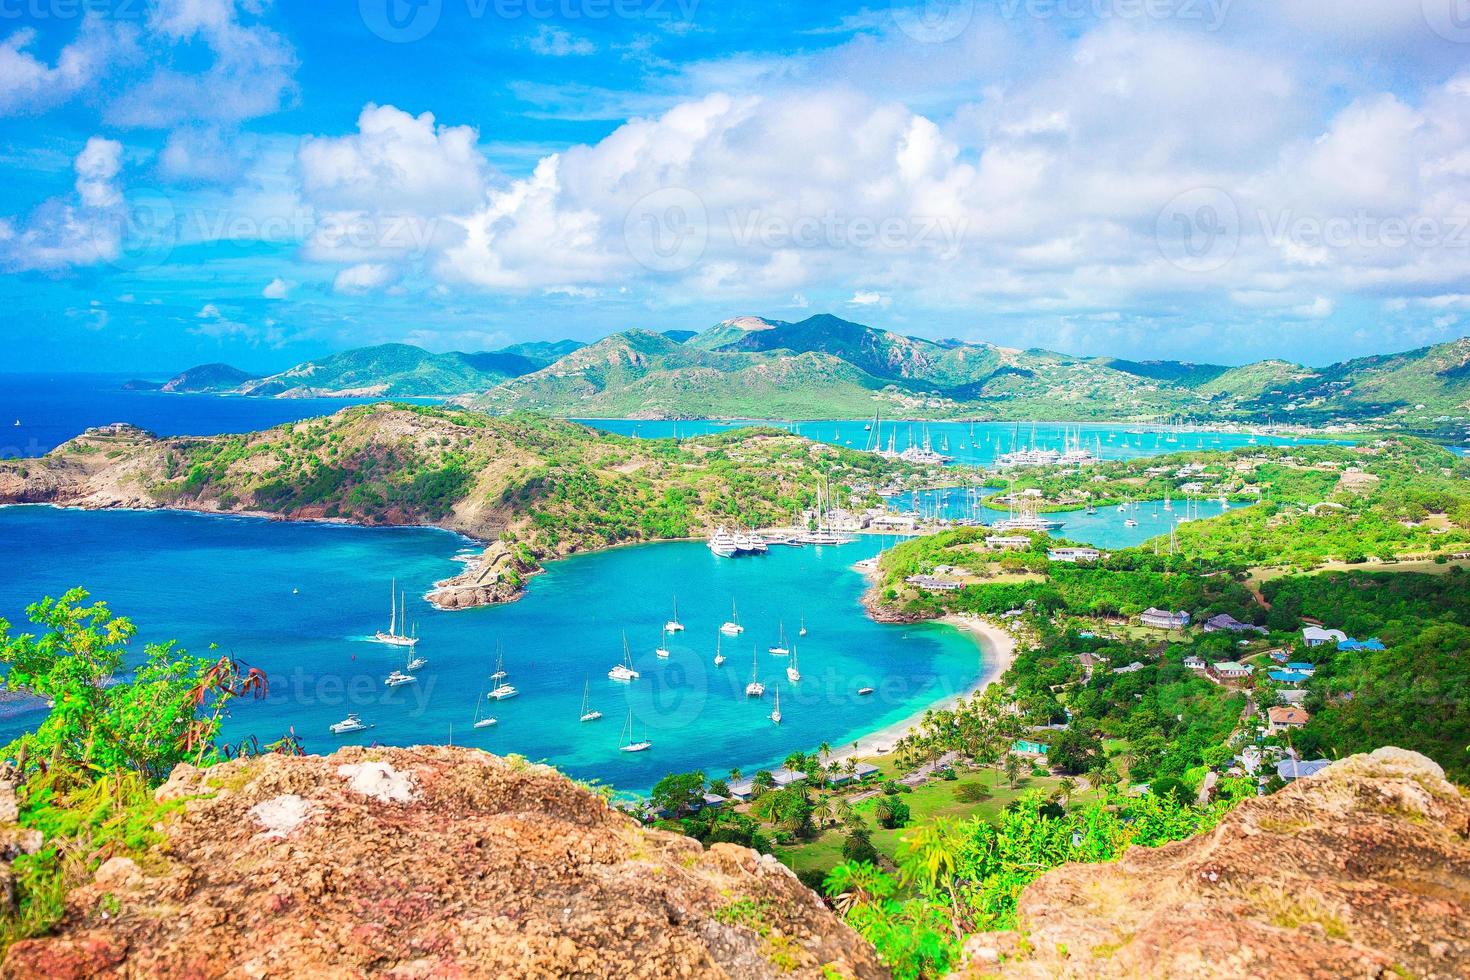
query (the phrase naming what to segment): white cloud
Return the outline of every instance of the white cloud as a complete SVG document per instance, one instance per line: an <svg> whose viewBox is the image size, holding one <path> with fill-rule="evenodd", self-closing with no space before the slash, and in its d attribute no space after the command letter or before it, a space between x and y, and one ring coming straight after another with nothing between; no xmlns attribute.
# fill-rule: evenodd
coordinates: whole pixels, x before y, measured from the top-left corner
<svg viewBox="0 0 1470 980"><path fill-rule="evenodd" d="M287 298L291 286L284 279L277 277L267 284L262 291L262 296L267 299L276 300L283 300Z"/></svg>
<svg viewBox="0 0 1470 980"><path fill-rule="evenodd" d="M337 273L334 280L334 290L339 293L348 294L361 294L381 289L396 281L397 275L390 266L377 263L361 263L344 269Z"/></svg>
<svg viewBox="0 0 1470 980"><path fill-rule="evenodd" d="M88 86L98 81L118 64L138 59L138 31L134 25L99 14L88 14L82 20L75 39L61 48L54 64L45 63L30 51L37 38L37 32L29 27L16 30L0 42L0 115L41 112L67 101Z"/></svg>
<svg viewBox="0 0 1470 980"><path fill-rule="evenodd" d="M121 170L122 144L109 139L93 135L74 159L76 202L54 197L40 204L25 220L0 219L0 267L12 271L40 270L53 271L115 259L122 245L124 200L116 181Z"/></svg>
<svg viewBox="0 0 1470 980"><path fill-rule="evenodd" d="M595 53L597 47L589 39L575 35L563 29L548 25L541 25L538 30L527 42L527 46L537 54L554 57L585 56Z"/></svg>
<svg viewBox="0 0 1470 980"><path fill-rule="evenodd" d="M848 305L858 307L888 307L889 299L880 293L868 291L857 291L846 301Z"/></svg>

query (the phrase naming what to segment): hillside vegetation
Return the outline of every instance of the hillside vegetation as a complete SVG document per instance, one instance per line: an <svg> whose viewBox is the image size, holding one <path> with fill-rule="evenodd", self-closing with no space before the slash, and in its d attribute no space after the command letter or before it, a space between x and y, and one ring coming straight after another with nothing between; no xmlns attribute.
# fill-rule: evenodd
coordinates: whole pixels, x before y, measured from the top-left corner
<svg viewBox="0 0 1470 980"><path fill-rule="evenodd" d="M129 427L108 427L67 442L42 459L0 461L0 502L53 502L91 506L166 506L205 511L269 513L292 519L336 519L368 524L436 525L499 543L497 556L509 550L518 570L510 577L512 589L542 559L623 543L700 535L720 524L790 523L798 510L811 504L820 480L840 494L867 490L912 468L867 454L820 444L777 430L748 429L681 440L641 440L601 433L581 425L523 414L495 417L463 409L376 403L255 433L160 439Z"/></svg>

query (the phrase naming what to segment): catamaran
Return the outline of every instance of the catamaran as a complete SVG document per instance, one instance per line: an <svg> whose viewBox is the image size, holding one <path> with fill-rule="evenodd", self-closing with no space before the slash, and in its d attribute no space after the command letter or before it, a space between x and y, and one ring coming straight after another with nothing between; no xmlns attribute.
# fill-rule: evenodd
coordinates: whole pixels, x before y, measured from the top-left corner
<svg viewBox="0 0 1470 980"><path fill-rule="evenodd" d="M418 679L414 676L398 670L393 670L385 680L385 685L389 687L395 687L415 683Z"/></svg>
<svg viewBox="0 0 1470 980"><path fill-rule="evenodd" d="M396 592L396 579L390 583L390 626L388 632L378 631L374 637L375 641L391 645L413 647L418 641L417 636L407 636L406 607L406 595ZM399 601L403 603L403 615L400 616ZM401 626L403 633L398 632Z"/></svg>
<svg viewBox="0 0 1470 980"><path fill-rule="evenodd" d="M513 697L518 696L518 689L511 685L507 684L501 684L488 693L487 698L499 701Z"/></svg>
<svg viewBox="0 0 1470 980"><path fill-rule="evenodd" d="M752 650L752 681L746 686L745 691L746 695L752 697L762 697L765 691L765 687L758 679L758 672L756 652L754 644Z"/></svg>
<svg viewBox="0 0 1470 980"><path fill-rule="evenodd" d="M584 695L580 718L580 722L584 723L601 719L603 716L601 712L590 708L588 682L584 682Z"/></svg>
<svg viewBox="0 0 1470 980"><path fill-rule="evenodd" d="M623 731L623 743L620 747L620 751L627 752L641 752L651 748L652 742L647 739L646 734L642 740L636 742L632 741L633 731L633 724L632 709L630 706L628 714L628 719Z"/></svg>
<svg viewBox="0 0 1470 980"><path fill-rule="evenodd" d="M791 650L787 646L784 631L784 623L781 623L778 644L768 648L768 653L772 655L783 656L788 656Z"/></svg>
<svg viewBox="0 0 1470 980"><path fill-rule="evenodd" d="M348 734L366 730L373 727L364 723L356 713L349 713L346 719L329 726L330 733L337 735Z"/></svg>
<svg viewBox="0 0 1470 980"><path fill-rule="evenodd" d="M775 696L775 706L770 716L771 720L777 725L781 724L782 718L779 701L779 689L777 689Z"/></svg>
<svg viewBox="0 0 1470 980"><path fill-rule="evenodd" d="M714 665L718 667L723 665L727 658L723 654L721 650L721 644L722 636L717 633L717 651L714 660Z"/></svg>
<svg viewBox="0 0 1470 980"><path fill-rule="evenodd" d="M608 673L608 678L620 682L629 682L640 677L640 673L633 669L626 634L623 634L623 661L615 665Z"/></svg>
<svg viewBox="0 0 1470 980"><path fill-rule="evenodd" d="M670 634L684 631L685 628L679 620L677 610L677 597L675 596L673 600L673 616L664 626L664 631Z"/></svg>
<svg viewBox="0 0 1470 980"><path fill-rule="evenodd" d="M738 623L738 616L734 601L732 599L732 616L730 620L721 625L720 630L721 634L734 636L744 632L744 627Z"/></svg>
<svg viewBox="0 0 1470 980"><path fill-rule="evenodd" d="M798 668L798 659L796 647L793 645L790 661L786 669L786 674L790 683L795 684L800 683L801 675Z"/></svg>

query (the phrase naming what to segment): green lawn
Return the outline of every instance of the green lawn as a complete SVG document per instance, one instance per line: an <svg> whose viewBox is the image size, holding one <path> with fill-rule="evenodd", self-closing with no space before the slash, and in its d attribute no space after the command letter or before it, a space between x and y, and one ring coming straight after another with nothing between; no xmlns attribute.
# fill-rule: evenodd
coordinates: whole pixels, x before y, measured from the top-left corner
<svg viewBox="0 0 1470 980"><path fill-rule="evenodd" d="M1021 794L1034 789L1049 793L1057 790L1059 778L1022 776L1014 789L1007 785L1004 774L991 769L979 771L957 770L960 779L953 781L935 779L898 796L910 807L911 817L908 826L891 830L880 828L872 814L880 796L860 803L855 808L864 818L871 832L874 846L889 862L895 860L904 837L912 827L930 822L935 818L966 819L976 818L992 819ZM841 850L846 831L843 827L825 830L818 837L793 845L774 848L776 856L794 870L800 872L814 869L826 872L842 860ZM977 802L963 802L956 797L956 788L966 783L979 783L989 791L989 797ZM886 777L894 772L893 760L877 760Z"/></svg>

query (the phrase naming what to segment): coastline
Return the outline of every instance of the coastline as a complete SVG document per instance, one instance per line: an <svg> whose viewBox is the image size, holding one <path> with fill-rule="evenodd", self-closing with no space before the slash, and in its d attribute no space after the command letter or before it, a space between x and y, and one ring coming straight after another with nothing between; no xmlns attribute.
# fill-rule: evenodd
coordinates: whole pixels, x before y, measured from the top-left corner
<svg viewBox="0 0 1470 980"><path fill-rule="evenodd" d="M970 636L984 656L983 672L975 683L965 690L925 706L907 717L861 737L843 749L833 753L832 759L871 758L891 753L897 741L922 720L925 713L950 708L963 698L968 698L994 684L1009 668L1015 659L1016 639L1001 628L981 618L951 614L935 620Z"/></svg>

